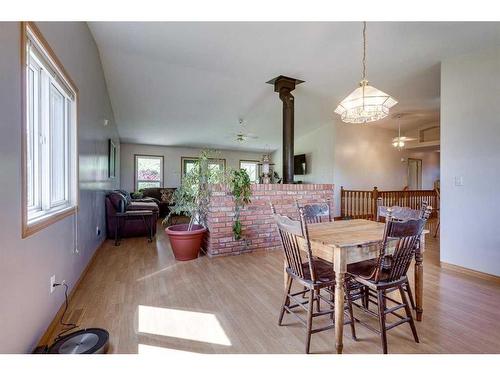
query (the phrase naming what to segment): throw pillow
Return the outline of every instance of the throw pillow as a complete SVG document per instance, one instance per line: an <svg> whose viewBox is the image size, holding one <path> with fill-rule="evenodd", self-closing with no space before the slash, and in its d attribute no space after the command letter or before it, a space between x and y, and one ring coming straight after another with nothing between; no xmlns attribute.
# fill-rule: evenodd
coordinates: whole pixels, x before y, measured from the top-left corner
<svg viewBox="0 0 500 375"><path fill-rule="evenodd" d="M173 190L169 189L162 189L160 193L161 195L161 201L170 205L173 204Z"/></svg>

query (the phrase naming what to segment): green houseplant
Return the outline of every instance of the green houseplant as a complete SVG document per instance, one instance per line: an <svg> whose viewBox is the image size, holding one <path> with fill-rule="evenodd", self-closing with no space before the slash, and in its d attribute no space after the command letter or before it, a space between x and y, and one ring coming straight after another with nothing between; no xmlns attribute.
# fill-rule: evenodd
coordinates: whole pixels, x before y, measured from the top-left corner
<svg viewBox="0 0 500 375"><path fill-rule="evenodd" d="M251 183L249 175L243 168L239 170L231 170L229 177L229 188L235 204L235 213L232 228L234 240L238 240L242 239L242 225L240 219L240 214L245 205L251 203Z"/></svg>
<svg viewBox="0 0 500 375"><path fill-rule="evenodd" d="M216 153L212 150L203 150L198 158L182 179L181 186L174 192L174 206L170 208L170 213L162 223L167 224L172 214L182 214L190 217L190 222L187 224L178 224L167 227L165 231L169 238L171 243L175 258L178 260L189 260L197 258L206 229L208 212L211 193L211 185L224 182L224 171L220 170L216 164L209 162L215 159Z"/></svg>

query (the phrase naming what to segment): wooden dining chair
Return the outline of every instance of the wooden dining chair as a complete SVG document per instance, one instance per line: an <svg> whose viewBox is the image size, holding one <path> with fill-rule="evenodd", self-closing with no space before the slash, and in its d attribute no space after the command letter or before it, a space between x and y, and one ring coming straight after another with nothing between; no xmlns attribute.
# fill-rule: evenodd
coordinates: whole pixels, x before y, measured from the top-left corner
<svg viewBox="0 0 500 375"><path fill-rule="evenodd" d="M437 219L437 223L433 237L436 238L439 231L440 225L440 188L436 187L435 189L436 193L436 205L437 205L436 209Z"/></svg>
<svg viewBox="0 0 500 375"><path fill-rule="evenodd" d="M302 207L304 214L304 219L307 224L315 224L325 222L331 222L332 218L330 208L330 202L328 199L326 202L322 203L305 204ZM298 211L300 210L301 206L297 200L295 200L296 206ZM304 287L303 299L306 297L307 288ZM319 304L319 301L316 302Z"/></svg>
<svg viewBox="0 0 500 375"><path fill-rule="evenodd" d="M299 221L293 220L288 217L277 214L273 205L271 204L274 219L278 228L286 262L287 283L277 324L282 325L285 312L291 314L301 322L307 328L305 351L308 355L310 348L311 334L334 328L334 301L335 275L332 264L312 256L311 246L303 208L299 209ZM344 286L346 290L346 297L345 312L348 316L344 323L350 325L353 339L356 339L351 297L349 285L352 281L348 277ZM331 324L317 328L313 328L313 318L329 315ZM305 292L309 297L305 300L301 300L299 296L304 294L304 290L297 292L291 292L293 281L306 288ZM297 307L306 311L306 319L296 313ZM328 309L320 310L320 301L326 302ZM322 290L326 291L328 297L321 294ZM314 302L318 308L314 312Z"/></svg>
<svg viewBox="0 0 500 375"><path fill-rule="evenodd" d="M412 209L408 207L392 206L393 207L385 206L384 207L382 198L377 198L377 221L381 222L383 217L385 220L389 212L390 212L393 220L397 220L402 221L410 219L418 219L423 218L428 207L429 207L427 201L422 201L421 205L420 210ZM408 296L412 309L415 311L416 307L410 284L408 282L402 286ZM417 249L420 245L420 238L415 245ZM369 304L369 299L365 299L365 304Z"/></svg>
<svg viewBox="0 0 500 375"><path fill-rule="evenodd" d="M417 331L406 297L403 287L408 283L407 273L414 255L416 247L431 211L432 207L427 207L421 218L412 218L405 220L393 218L389 209L386 221L383 241L380 247L379 255L374 265L370 267L358 264L348 265L348 272L357 282L368 287L369 298L377 298L369 301L377 305L377 312L356 303L354 304L367 313L378 317L379 323L379 330L359 320L359 323L380 334L384 354L388 353L387 344L387 331L404 323L409 323L412 331L415 342L419 342ZM402 303L388 296L391 292L399 291ZM399 319L387 325L386 317L389 313ZM406 317L396 312L404 308ZM387 307L387 301L392 302L395 306Z"/></svg>
<svg viewBox="0 0 500 375"><path fill-rule="evenodd" d="M428 205L427 201L422 201L421 205L419 210L412 209L408 207L392 206L383 206L383 200L380 196L377 200L377 221L380 222L387 216L389 209L391 210L391 214L393 218L398 220L417 219L422 217Z"/></svg>
<svg viewBox="0 0 500 375"><path fill-rule="evenodd" d="M328 200L323 203L306 204L301 206L297 200L296 201L297 210L302 207L304 214L304 218L307 224L312 224L326 222L333 222L332 218L330 206L330 201Z"/></svg>

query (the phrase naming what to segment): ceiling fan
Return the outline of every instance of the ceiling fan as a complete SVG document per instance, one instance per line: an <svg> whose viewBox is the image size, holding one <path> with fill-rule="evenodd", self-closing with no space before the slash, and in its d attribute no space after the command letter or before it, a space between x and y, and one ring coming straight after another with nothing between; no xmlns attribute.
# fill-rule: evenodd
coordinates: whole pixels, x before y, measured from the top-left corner
<svg viewBox="0 0 500 375"><path fill-rule="evenodd" d="M401 126L400 121L403 114L399 114L395 116L398 120L398 136L394 138L393 139L391 144L399 150L400 150L405 146L405 142L413 141L417 139L415 138L408 137L404 136L401 136Z"/></svg>
<svg viewBox="0 0 500 375"><path fill-rule="evenodd" d="M243 119L239 119L239 126L236 132L232 132L229 137L233 139L234 141L239 143L243 143L249 140L259 139L258 138L258 136L254 134L245 132L244 125L245 123Z"/></svg>

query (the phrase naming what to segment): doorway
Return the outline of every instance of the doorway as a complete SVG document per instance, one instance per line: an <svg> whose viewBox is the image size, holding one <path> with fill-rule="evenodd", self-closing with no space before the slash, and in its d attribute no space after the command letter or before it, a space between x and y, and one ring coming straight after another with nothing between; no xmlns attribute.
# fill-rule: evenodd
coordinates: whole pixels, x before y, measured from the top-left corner
<svg viewBox="0 0 500 375"><path fill-rule="evenodd" d="M408 186L409 190L422 190L422 159L408 158Z"/></svg>

